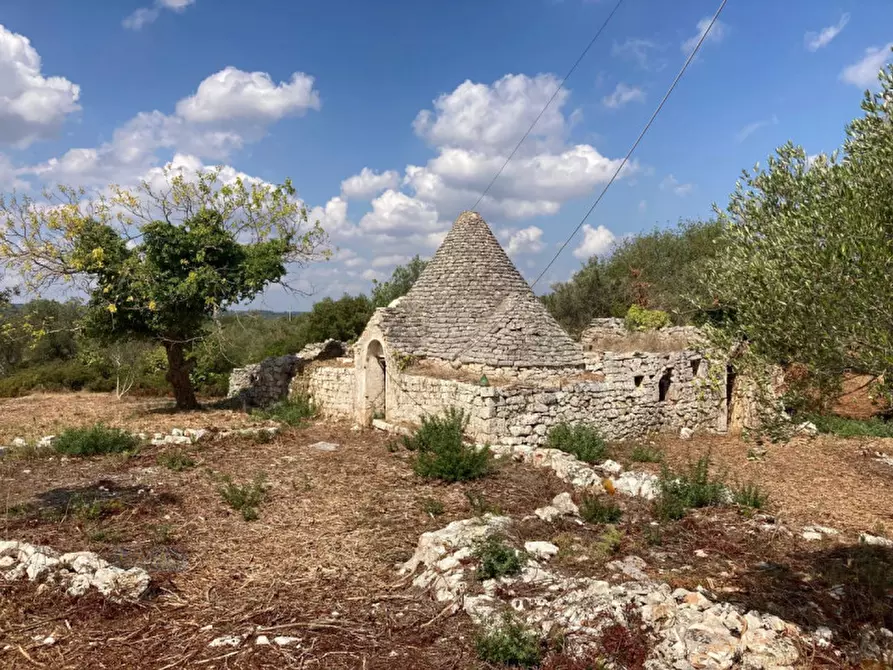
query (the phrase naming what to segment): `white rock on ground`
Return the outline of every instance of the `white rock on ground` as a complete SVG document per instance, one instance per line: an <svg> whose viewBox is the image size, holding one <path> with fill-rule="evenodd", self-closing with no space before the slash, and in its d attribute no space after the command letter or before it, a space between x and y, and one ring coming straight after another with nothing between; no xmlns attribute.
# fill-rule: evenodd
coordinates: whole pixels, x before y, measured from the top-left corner
<svg viewBox="0 0 893 670"><path fill-rule="evenodd" d="M148 588L150 581L148 573L140 568L124 569L111 565L92 552L74 552L61 555L50 548L14 541L0 541L0 567L7 568L0 575L4 580L13 581L26 578L30 581L42 580L47 584L58 584L71 596L77 597L85 594L92 586L108 599L118 602L138 600Z"/></svg>
<svg viewBox="0 0 893 670"><path fill-rule="evenodd" d="M893 548L893 540L878 536L872 535L868 533L861 533L859 537L860 543L869 545Z"/></svg>
<svg viewBox="0 0 893 670"><path fill-rule="evenodd" d="M310 445L310 448L321 451L334 451L338 449L338 444L322 441Z"/></svg>
<svg viewBox="0 0 893 670"><path fill-rule="evenodd" d="M558 554L559 550L559 547L549 542L541 541L529 541L524 543L524 548L526 552L535 558L547 560Z"/></svg>
<svg viewBox="0 0 893 670"><path fill-rule="evenodd" d="M482 582L483 594L471 596L469 592L477 582L472 557L475 544L490 533L508 531L513 523L506 517L488 515L480 518L457 521L439 530L423 534L412 558L401 567L402 572L416 575L413 585L431 590L437 601L450 603L454 611L462 607L477 625L493 624L499 613L511 607L526 624L545 633L555 627L566 632L570 650L578 650L594 643L602 627L616 621L627 626L628 607L639 613L656 643L646 664L648 670L707 668L721 670L741 667L753 670L791 668L798 661L798 651L790 637L801 634L798 628L775 617L754 612L744 612L729 603L715 603L704 594L670 587L646 578L616 585L590 578L567 578L546 568L530 557L519 575ZM640 557L626 557L620 564L641 570L644 564Z"/></svg>

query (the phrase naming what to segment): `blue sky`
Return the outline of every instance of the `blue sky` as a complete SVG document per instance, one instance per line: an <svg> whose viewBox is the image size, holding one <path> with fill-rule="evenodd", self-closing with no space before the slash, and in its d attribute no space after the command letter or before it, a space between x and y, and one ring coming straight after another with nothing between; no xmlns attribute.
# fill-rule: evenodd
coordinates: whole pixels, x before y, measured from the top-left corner
<svg viewBox="0 0 893 670"><path fill-rule="evenodd" d="M302 270L296 283L314 295L303 299L274 288L254 304L273 309L303 309L321 296L361 291L415 253L430 255L458 212L471 206L613 6L614 0L514 0L431 2L180 0L96 0L92 2L4 0L0 14L0 134L0 190L27 190L58 181L98 188L112 181L125 184L152 177L169 161L185 170L215 165L274 183L291 176L301 197L330 234L335 258ZM791 139L813 154L839 147L846 122L858 114L863 89L871 86L893 43L893 4L887 0L787 0L783 2L730 0L719 23L625 172L545 280L565 280L592 253L605 253L619 236L709 214L713 202L725 203L739 173ZM687 55L685 49L717 6L713 1L627 0L479 209L527 277L535 277L588 208L639 131Z"/></svg>

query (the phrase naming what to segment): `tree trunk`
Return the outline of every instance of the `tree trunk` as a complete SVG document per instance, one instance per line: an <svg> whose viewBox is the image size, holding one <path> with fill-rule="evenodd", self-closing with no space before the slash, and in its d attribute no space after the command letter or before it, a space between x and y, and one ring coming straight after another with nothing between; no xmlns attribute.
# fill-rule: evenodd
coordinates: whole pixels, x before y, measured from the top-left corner
<svg viewBox="0 0 893 670"><path fill-rule="evenodd" d="M185 348L182 342L164 342L168 363L168 371L165 377L171 385L174 393L176 410L192 410L198 408L198 403L196 399L190 376L191 362L187 360Z"/></svg>

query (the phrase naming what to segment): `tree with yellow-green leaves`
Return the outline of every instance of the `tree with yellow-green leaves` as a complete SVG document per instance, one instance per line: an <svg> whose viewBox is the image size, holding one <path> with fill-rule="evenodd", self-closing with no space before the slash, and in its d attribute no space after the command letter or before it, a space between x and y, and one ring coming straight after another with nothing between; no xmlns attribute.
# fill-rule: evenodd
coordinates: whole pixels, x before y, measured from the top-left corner
<svg viewBox="0 0 893 670"><path fill-rule="evenodd" d="M84 330L106 342L139 339L162 343L167 355L168 377L179 410L198 406L190 376L192 346L205 336L209 322L220 310L255 297L271 284L284 283L288 265L300 267L328 255L327 238L318 222L310 222L306 209L295 197L295 189L289 180L278 186L241 178L225 183L218 168L186 175L165 169L162 187L144 181L134 189L110 186L107 193L93 197L84 190L63 186L43 193L41 199L24 196L0 197L0 264L22 277L29 292L39 293L58 283L71 283L90 296Z"/></svg>

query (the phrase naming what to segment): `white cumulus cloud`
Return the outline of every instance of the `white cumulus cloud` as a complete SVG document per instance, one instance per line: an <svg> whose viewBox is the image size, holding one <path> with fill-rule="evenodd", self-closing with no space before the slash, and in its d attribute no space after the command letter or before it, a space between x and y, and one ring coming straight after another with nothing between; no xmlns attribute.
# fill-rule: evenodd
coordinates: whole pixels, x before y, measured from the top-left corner
<svg viewBox="0 0 893 670"><path fill-rule="evenodd" d="M631 102L643 102L645 99L645 93L641 88L632 86L619 82L615 89L610 95L604 97L602 101L605 106L613 109L621 107Z"/></svg>
<svg viewBox="0 0 893 670"><path fill-rule="evenodd" d="M183 12L187 7L195 2L195 0L156 0L152 6L139 8L129 15L122 21L122 25L128 29L137 31L157 20L163 10L171 10L177 12Z"/></svg>
<svg viewBox="0 0 893 670"><path fill-rule="evenodd" d="M804 38L804 43L807 50L814 52L826 46L838 36L850 20L850 13L844 13L836 24L824 28L820 31L816 32L807 32Z"/></svg>
<svg viewBox="0 0 893 670"><path fill-rule="evenodd" d="M9 144L24 147L37 140L51 137L58 132L67 115L79 110L80 87L62 76L45 77L41 72L41 58L27 37L9 30L0 23L0 144Z"/></svg>
<svg viewBox="0 0 893 670"><path fill-rule="evenodd" d="M893 41L883 46L868 48L861 60L846 67L841 73L840 77L842 81L864 88L872 87L878 84L878 73L891 58L891 49L893 49Z"/></svg>
<svg viewBox="0 0 893 670"><path fill-rule="evenodd" d="M533 254L538 253L544 249L545 245L543 241L543 230L535 225L516 230L507 230L507 239L506 250L509 255L513 256L523 254Z"/></svg>
<svg viewBox="0 0 893 670"><path fill-rule="evenodd" d="M695 47L708 30L711 21L711 17L706 17L699 20L696 27L697 33L685 40L681 45L681 49L687 56ZM704 40L704 44L721 42L725 37L728 31L726 24L717 19Z"/></svg>
<svg viewBox="0 0 893 670"><path fill-rule="evenodd" d="M664 178L660 184L661 190L670 190L678 196L683 197L689 195L694 189L694 184L690 183L680 183L673 174L669 174Z"/></svg>
<svg viewBox="0 0 893 670"><path fill-rule="evenodd" d="M612 247L617 237L608 229L602 225L595 227L585 224L582 229L584 236L580 245L573 251L573 255L579 259L584 260L588 259L594 256L605 254Z"/></svg>
<svg viewBox="0 0 893 670"><path fill-rule="evenodd" d="M396 171L390 170L378 173L365 166L359 174L350 177L341 182L341 190L345 197L366 200L376 196L384 190L397 188L400 184L400 176Z"/></svg>

